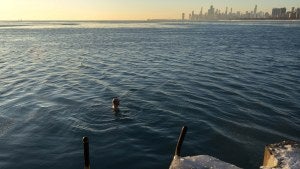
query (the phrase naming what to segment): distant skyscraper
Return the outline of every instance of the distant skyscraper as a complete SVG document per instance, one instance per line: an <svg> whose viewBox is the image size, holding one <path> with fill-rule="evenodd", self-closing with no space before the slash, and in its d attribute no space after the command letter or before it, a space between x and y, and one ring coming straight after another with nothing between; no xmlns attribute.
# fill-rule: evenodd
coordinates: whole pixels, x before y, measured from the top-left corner
<svg viewBox="0 0 300 169"><path fill-rule="evenodd" d="M297 16L296 15L295 7L292 7L291 12L289 12L289 19L296 19Z"/></svg>
<svg viewBox="0 0 300 169"><path fill-rule="evenodd" d="M182 20L185 20L185 13L182 13Z"/></svg>
<svg viewBox="0 0 300 169"><path fill-rule="evenodd" d="M272 17L276 19L282 18L286 18L286 8L273 8L272 11Z"/></svg>
<svg viewBox="0 0 300 169"><path fill-rule="evenodd" d="M297 8L296 11L296 19L300 19L300 8Z"/></svg>
<svg viewBox="0 0 300 169"><path fill-rule="evenodd" d="M272 17L275 18L279 18L280 14L280 9L278 8L273 8L272 11Z"/></svg>
<svg viewBox="0 0 300 169"><path fill-rule="evenodd" d="M202 17L203 13L203 7L201 7L201 11L200 14Z"/></svg>
<svg viewBox="0 0 300 169"><path fill-rule="evenodd" d="M213 17L215 12L215 10L212 4L209 10L208 8L208 16Z"/></svg>
<svg viewBox="0 0 300 169"><path fill-rule="evenodd" d="M280 17L282 18L286 17L286 8L280 8Z"/></svg>
<svg viewBox="0 0 300 169"><path fill-rule="evenodd" d="M226 7L225 15L229 14L228 13L228 7Z"/></svg>
<svg viewBox="0 0 300 169"><path fill-rule="evenodd" d="M195 14L193 10L192 13L191 20L195 20Z"/></svg>
<svg viewBox="0 0 300 169"><path fill-rule="evenodd" d="M254 15L258 14L257 13L257 5L255 5L254 11Z"/></svg>

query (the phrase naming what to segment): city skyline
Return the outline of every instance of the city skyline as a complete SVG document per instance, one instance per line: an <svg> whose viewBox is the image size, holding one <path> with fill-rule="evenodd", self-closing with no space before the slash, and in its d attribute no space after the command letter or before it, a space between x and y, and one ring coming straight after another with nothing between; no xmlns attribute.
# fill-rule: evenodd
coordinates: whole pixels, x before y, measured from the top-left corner
<svg viewBox="0 0 300 169"><path fill-rule="evenodd" d="M218 9L216 8L212 5L210 5L209 9L205 12L201 6L201 10L196 11L194 10L190 13L189 13L187 17L186 13L182 13L181 15L181 19L182 21L186 20L191 21L212 20L223 20L254 19L272 19L291 20L300 19L300 8L293 7L289 10L285 7L280 7L272 8L271 12L259 11L258 9L258 5L255 5L251 11L244 11L246 12L238 11L234 12L232 7L225 6L225 10Z"/></svg>
<svg viewBox="0 0 300 169"><path fill-rule="evenodd" d="M179 0L151 0L153 1L145 0L66 0L62 1L56 0L1 0L0 5L0 20L80 20L134 20L157 19L177 19L179 18L178 14L185 12L189 12L193 10L197 10L203 7L203 10L207 11L211 4L217 9L225 11L226 6L234 9L233 12L239 11L243 12L253 10L254 5L258 5L258 11L272 12L272 8L279 7L285 7L289 9L292 7L299 7L299 0L268 0L262 1L258 0L254 0L250 2L245 0L232 0L220 1L190 0L185 1Z"/></svg>

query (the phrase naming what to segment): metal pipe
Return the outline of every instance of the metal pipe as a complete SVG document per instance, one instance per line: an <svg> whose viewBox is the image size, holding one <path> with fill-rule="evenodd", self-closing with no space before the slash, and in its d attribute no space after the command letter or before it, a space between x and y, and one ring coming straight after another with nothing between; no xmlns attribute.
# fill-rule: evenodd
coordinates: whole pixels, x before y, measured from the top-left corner
<svg viewBox="0 0 300 169"><path fill-rule="evenodd" d="M180 156L181 152L181 148L185 135L187 131L187 126L183 126L178 140L175 152L175 156Z"/></svg>
<svg viewBox="0 0 300 169"><path fill-rule="evenodd" d="M90 169L90 165L89 152L89 144L88 137L83 137L84 154L84 169Z"/></svg>

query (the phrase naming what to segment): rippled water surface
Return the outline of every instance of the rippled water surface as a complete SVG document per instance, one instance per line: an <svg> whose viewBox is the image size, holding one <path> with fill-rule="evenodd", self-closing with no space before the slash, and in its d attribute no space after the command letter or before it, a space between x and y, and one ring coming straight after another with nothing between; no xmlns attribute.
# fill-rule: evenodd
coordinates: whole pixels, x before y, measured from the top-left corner
<svg viewBox="0 0 300 169"><path fill-rule="evenodd" d="M66 169L83 168L82 136L89 136L90 143L91 168L120 169L159 169L168 168L172 158L178 135L182 126L186 124L189 128L182 150L183 155L207 154L244 168L257 168L262 164L264 145L288 139L300 141L300 27L300 22L235 22L172 23L134 22L0 22L0 168L7 169L29 168L34 169L62 168ZM121 98L121 110L118 114L111 111L111 100L115 95Z"/></svg>

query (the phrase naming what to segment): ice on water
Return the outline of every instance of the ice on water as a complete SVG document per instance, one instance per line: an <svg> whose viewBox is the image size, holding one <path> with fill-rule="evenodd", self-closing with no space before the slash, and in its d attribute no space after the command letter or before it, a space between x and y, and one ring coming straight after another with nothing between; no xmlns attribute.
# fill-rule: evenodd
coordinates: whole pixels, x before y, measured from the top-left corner
<svg viewBox="0 0 300 169"><path fill-rule="evenodd" d="M240 168L234 165L227 163L216 158L211 156L205 155L200 155L196 156L191 156L183 157L175 156L169 169L240 169Z"/></svg>
<svg viewBox="0 0 300 169"><path fill-rule="evenodd" d="M274 167L266 167L262 166L261 169L299 169L300 167L300 150L299 146L297 147L296 147L292 145L285 145L281 147L274 147L272 150L276 159L277 159L278 166Z"/></svg>

